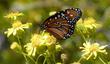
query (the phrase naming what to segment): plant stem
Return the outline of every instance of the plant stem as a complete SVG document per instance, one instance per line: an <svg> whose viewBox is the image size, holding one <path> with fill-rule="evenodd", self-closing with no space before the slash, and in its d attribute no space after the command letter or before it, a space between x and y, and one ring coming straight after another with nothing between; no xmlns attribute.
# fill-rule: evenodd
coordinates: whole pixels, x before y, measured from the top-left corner
<svg viewBox="0 0 110 64"><path fill-rule="evenodd" d="M80 63L83 58L82 56L77 62Z"/></svg>
<svg viewBox="0 0 110 64"><path fill-rule="evenodd" d="M45 64L47 59L45 58L43 62L43 64Z"/></svg>
<svg viewBox="0 0 110 64"><path fill-rule="evenodd" d="M21 54L23 55L27 63L28 62L28 59L26 58L29 57L33 62L36 63L35 60L32 57L28 56L23 52L23 47L21 46L21 43L18 35L17 35L17 39L20 46L21 46L21 49L20 50L21 50ZM27 57L26 56L27 56Z"/></svg>
<svg viewBox="0 0 110 64"><path fill-rule="evenodd" d="M86 42L86 39L82 32L79 30L80 33L85 42Z"/></svg>
<svg viewBox="0 0 110 64"><path fill-rule="evenodd" d="M22 53L26 61L27 64L28 62L28 61L25 54Z"/></svg>
<svg viewBox="0 0 110 64"><path fill-rule="evenodd" d="M43 55L41 54L37 57L36 62L36 64L38 64L38 62L39 58Z"/></svg>
<svg viewBox="0 0 110 64"><path fill-rule="evenodd" d="M100 61L104 64L105 64L107 63L103 61L102 58L98 57Z"/></svg>
<svg viewBox="0 0 110 64"><path fill-rule="evenodd" d="M18 35L17 34L17 39L19 44L21 47L22 48L20 40Z"/></svg>

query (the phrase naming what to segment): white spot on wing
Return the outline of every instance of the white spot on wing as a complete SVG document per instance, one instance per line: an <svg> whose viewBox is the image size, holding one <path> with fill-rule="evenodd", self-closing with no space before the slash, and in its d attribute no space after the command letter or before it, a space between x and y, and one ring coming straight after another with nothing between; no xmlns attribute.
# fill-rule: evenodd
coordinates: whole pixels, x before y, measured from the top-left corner
<svg viewBox="0 0 110 64"><path fill-rule="evenodd" d="M57 19L57 17L54 18Z"/></svg>

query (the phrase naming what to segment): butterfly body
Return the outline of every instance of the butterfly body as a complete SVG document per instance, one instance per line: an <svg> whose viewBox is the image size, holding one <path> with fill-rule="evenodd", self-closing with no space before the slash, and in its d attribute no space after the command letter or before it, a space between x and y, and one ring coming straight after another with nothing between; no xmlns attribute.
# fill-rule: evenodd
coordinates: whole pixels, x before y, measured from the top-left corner
<svg viewBox="0 0 110 64"><path fill-rule="evenodd" d="M74 32L76 22L79 20L82 15L82 13L80 9L76 8L68 8L70 9L65 9L67 10L57 12L57 13L50 17L45 20L42 26L45 30L54 36L58 39L66 39L70 37Z"/></svg>

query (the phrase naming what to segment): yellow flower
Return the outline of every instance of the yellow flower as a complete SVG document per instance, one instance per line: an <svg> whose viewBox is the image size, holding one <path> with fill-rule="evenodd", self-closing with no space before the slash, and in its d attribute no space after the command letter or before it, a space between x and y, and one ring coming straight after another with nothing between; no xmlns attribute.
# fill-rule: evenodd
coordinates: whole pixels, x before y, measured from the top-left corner
<svg viewBox="0 0 110 64"><path fill-rule="evenodd" d="M56 38L52 36L48 33L43 33L41 34L34 34L31 39L31 43L33 43L33 45L37 47L38 46L44 44L48 45L55 44L56 40Z"/></svg>
<svg viewBox="0 0 110 64"><path fill-rule="evenodd" d="M45 35L43 37L45 41L47 46L49 46L56 43L56 38L55 37L51 35L51 37L49 33L45 33Z"/></svg>
<svg viewBox="0 0 110 64"><path fill-rule="evenodd" d="M96 23L96 20L94 18L90 17L89 17L85 19L84 20L80 19L77 24L82 24L86 27L91 29L96 28L102 27L101 26L101 24Z"/></svg>
<svg viewBox="0 0 110 64"><path fill-rule="evenodd" d="M55 47L56 51L57 53L57 51L61 51L62 48L61 45L57 44Z"/></svg>
<svg viewBox="0 0 110 64"><path fill-rule="evenodd" d="M10 49L17 51L20 51L21 47L17 42L13 42L10 46Z"/></svg>
<svg viewBox="0 0 110 64"><path fill-rule="evenodd" d="M44 44L46 42L41 38L43 38L42 35L38 34L34 34L33 36L32 34L31 42L34 47L39 47L39 46Z"/></svg>
<svg viewBox="0 0 110 64"><path fill-rule="evenodd" d="M59 62L58 62L55 64L63 64Z"/></svg>
<svg viewBox="0 0 110 64"><path fill-rule="evenodd" d="M82 48L83 55L82 53L82 57L86 58L87 60L91 58L93 56L94 56L94 60L96 58L98 53L102 53L107 54L106 50L104 48L108 45L100 46L100 44L96 43L91 44L90 41L86 41L86 43L83 43L83 46L85 47L80 47L81 50Z"/></svg>
<svg viewBox="0 0 110 64"><path fill-rule="evenodd" d="M71 63L74 64L82 64L78 62L73 62L75 63Z"/></svg>
<svg viewBox="0 0 110 64"><path fill-rule="evenodd" d="M16 12L12 12L10 13L4 17L7 18L11 19L16 20L18 16L23 16L23 13Z"/></svg>
<svg viewBox="0 0 110 64"><path fill-rule="evenodd" d="M47 33L42 32L41 34L36 34L32 35L31 41L32 42L25 45L26 51L28 54L29 55L35 55L31 52L34 51L34 53L37 52L37 53L41 53L45 51L45 49L48 49L46 48L45 47L52 44L55 44L56 40L53 36L51 36ZM54 39L55 39L55 40L54 41Z"/></svg>
<svg viewBox="0 0 110 64"><path fill-rule="evenodd" d="M61 54L61 58L62 62L66 62L64 61L68 59L68 58L67 54L63 54L65 53Z"/></svg>
<svg viewBox="0 0 110 64"><path fill-rule="evenodd" d="M38 48L44 44L44 41L43 43L41 35L37 34L33 34L35 35L32 35L31 42L26 44L27 45L24 45L25 48L28 55L31 56L35 56L37 49Z"/></svg>
<svg viewBox="0 0 110 64"><path fill-rule="evenodd" d="M57 11L53 11L49 13L49 16L51 16L55 14L56 12Z"/></svg>
<svg viewBox="0 0 110 64"><path fill-rule="evenodd" d="M96 23L96 20L94 18L90 17L87 18L83 20L81 19L77 22L76 29L78 32L79 30L83 33L86 34L90 33L96 29L101 27L101 24Z"/></svg>
<svg viewBox="0 0 110 64"><path fill-rule="evenodd" d="M34 56L35 56L36 52L36 47L34 47L32 43L28 43L24 46L26 49L26 51L30 57L31 55Z"/></svg>
<svg viewBox="0 0 110 64"><path fill-rule="evenodd" d="M14 37L17 33L17 32L21 30L21 31L25 31L23 30L29 28L29 26L32 24L30 23L23 24L19 21L17 21L12 24L12 28L8 28L8 29L9 30L5 31L5 35L6 33L8 38L10 35L14 35Z"/></svg>

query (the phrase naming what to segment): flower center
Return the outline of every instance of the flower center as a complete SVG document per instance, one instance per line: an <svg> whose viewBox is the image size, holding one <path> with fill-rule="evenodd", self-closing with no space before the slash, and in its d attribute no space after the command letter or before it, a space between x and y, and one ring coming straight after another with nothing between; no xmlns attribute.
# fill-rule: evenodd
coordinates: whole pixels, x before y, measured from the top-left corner
<svg viewBox="0 0 110 64"><path fill-rule="evenodd" d="M12 24L13 28L17 28L21 26L22 24L22 23L18 21L16 22L15 22Z"/></svg>
<svg viewBox="0 0 110 64"><path fill-rule="evenodd" d="M96 51L97 51L99 47L98 44L93 44L90 48L91 52Z"/></svg>

